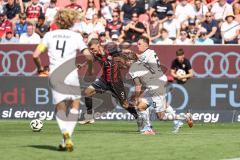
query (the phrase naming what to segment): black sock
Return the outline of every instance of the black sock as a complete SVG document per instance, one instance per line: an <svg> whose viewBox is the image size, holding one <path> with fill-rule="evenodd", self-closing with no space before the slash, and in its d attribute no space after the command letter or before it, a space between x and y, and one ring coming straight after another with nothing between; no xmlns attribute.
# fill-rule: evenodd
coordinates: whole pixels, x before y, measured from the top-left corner
<svg viewBox="0 0 240 160"><path fill-rule="evenodd" d="M138 115L136 109L133 107L128 107L126 110L133 115L136 120L138 117Z"/></svg>
<svg viewBox="0 0 240 160"><path fill-rule="evenodd" d="M92 109L92 97L85 97L85 104L87 108L87 114L92 114L93 110Z"/></svg>

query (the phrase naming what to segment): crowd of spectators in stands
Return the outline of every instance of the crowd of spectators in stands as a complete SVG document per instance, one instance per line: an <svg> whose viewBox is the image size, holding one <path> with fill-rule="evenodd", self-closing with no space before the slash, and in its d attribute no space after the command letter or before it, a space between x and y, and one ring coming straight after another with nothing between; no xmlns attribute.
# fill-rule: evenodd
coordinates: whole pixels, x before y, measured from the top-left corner
<svg viewBox="0 0 240 160"><path fill-rule="evenodd" d="M69 8L79 12L79 16L72 30L81 34L86 43L92 38L99 38L102 44L113 41L117 43L128 42L135 43L142 34L150 38L151 44L166 44L189 45L194 44L201 45L224 44L240 44L240 0L81 0L86 2L87 6L84 7L77 3L77 0L70 0L68 5L64 6L58 6L57 0L0 0L0 43L9 43L36 44L40 42L42 37L49 31L54 30L58 28L54 21L54 16L60 8Z"/></svg>

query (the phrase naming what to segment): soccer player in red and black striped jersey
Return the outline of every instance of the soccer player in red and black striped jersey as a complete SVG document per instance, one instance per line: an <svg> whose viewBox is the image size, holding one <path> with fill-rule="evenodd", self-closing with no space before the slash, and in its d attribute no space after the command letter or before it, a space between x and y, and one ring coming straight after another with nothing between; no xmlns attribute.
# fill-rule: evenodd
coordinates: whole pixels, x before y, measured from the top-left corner
<svg viewBox="0 0 240 160"><path fill-rule="evenodd" d="M121 77L119 66L119 63L117 63L117 59L120 58L119 55L120 54L116 49L115 47L112 47L112 49L107 49L100 45L100 43L98 39L93 39L89 42L88 46L90 51L98 62L99 62L102 67L102 75L93 82L85 91L86 96L85 98L85 102L87 109L87 114L92 114L92 100L91 96L92 96L97 93L104 91L111 91L111 92L118 100L123 108L124 108L136 118L137 118L137 113L134 107L129 104L125 91L123 81ZM87 119L80 124L93 123L94 123L93 117L88 118L90 119Z"/></svg>

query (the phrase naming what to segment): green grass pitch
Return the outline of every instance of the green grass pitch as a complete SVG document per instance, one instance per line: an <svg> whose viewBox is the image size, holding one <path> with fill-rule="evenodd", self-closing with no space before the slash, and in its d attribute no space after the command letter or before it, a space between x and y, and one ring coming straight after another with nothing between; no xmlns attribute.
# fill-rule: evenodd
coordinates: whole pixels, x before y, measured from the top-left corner
<svg viewBox="0 0 240 160"><path fill-rule="evenodd" d="M140 135L136 130L136 125L134 122L118 121L98 121L93 125L77 125L73 138L74 146L75 147L73 152L63 152L57 151L57 147L62 137L61 136L55 121L44 121L44 129L40 132L32 132L29 126L30 120L11 121L1 120L0 123L0 160L196 160L200 159L205 160L218 160L235 158L240 158L240 127L238 123L220 124L197 124L191 129L185 124L180 133L176 135L171 133L172 126L170 122L154 122L154 127L158 135L152 136Z"/></svg>

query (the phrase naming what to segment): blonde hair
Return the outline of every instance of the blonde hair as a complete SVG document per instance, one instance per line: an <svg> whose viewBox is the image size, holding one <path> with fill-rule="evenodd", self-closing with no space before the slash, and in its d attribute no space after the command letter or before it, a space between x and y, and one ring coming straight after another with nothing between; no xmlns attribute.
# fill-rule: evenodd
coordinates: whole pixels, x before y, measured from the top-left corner
<svg viewBox="0 0 240 160"><path fill-rule="evenodd" d="M68 29L72 27L76 21L76 20L78 17L78 12L70 9L62 9L58 11L55 17L55 21L57 25L60 29Z"/></svg>

